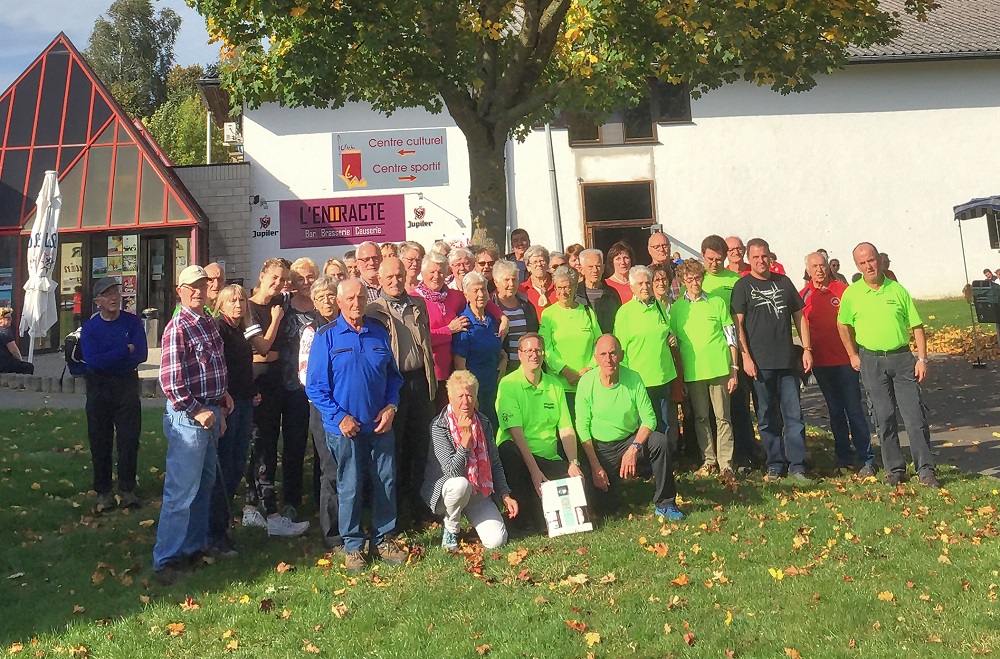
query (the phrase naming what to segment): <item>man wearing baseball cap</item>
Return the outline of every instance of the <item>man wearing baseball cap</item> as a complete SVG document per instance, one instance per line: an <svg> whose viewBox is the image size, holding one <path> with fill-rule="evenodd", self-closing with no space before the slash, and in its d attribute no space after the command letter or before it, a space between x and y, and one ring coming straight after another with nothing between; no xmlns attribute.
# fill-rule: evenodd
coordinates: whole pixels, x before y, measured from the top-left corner
<svg viewBox="0 0 1000 659"><path fill-rule="evenodd" d="M93 300L99 311L83 324L80 337L80 345L87 367L86 380L87 384L86 405L87 427L94 473L94 490L98 495L98 510L113 508L116 502L112 492L113 447L117 433L118 487L121 505L126 508L139 507L140 502L135 492L141 418L140 389L137 367L147 360L147 343L143 323L137 316L121 309L122 299L120 282L112 277L104 277L93 285Z"/></svg>
<svg viewBox="0 0 1000 659"><path fill-rule="evenodd" d="M227 391L228 375L222 340L215 324L205 310L210 277L201 266L186 267L179 275L176 291L180 299L180 311L164 328L159 381L167 399L164 429L168 442L162 504L153 554L154 577L162 584L169 585L178 578L207 543L209 505L217 471L217 443L219 435L225 431L225 417L233 408L233 401Z"/></svg>

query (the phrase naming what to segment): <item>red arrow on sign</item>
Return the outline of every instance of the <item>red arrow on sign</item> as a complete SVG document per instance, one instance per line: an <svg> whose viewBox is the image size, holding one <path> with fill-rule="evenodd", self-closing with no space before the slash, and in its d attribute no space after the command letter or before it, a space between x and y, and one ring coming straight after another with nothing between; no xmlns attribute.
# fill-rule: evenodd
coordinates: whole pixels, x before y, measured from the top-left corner
<svg viewBox="0 0 1000 659"><path fill-rule="evenodd" d="M408 150L402 149L397 152L400 156L404 156L412 154L414 154L417 152L414 150Z"/></svg>
<svg viewBox="0 0 1000 659"><path fill-rule="evenodd" d="M398 177L398 180L403 181L410 181L410 182L414 181L417 177L413 175L408 175L410 176L404 176Z"/></svg>

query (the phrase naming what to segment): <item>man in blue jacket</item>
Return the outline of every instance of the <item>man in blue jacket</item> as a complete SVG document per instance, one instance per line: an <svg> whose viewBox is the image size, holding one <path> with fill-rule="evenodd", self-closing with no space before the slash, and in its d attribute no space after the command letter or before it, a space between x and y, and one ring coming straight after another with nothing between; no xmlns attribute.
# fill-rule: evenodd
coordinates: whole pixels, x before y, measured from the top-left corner
<svg viewBox="0 0 1000 659"><path fill-rule="evenodd" d="M366 538L360 526L366 490L370 491L372 536L369 543L369 558L396 564L405 562L409 553L388 535L396 526L396 495L393 422L399 403L403 380L393 355L389 333L381 323L364 315L367 304L366 288L361 280L353 278L340 283L336 297L341 317L317 331L310 351L305 389L309 399L321 413L329 447L336 460L339 507L338 527L344 542L345 566L349 573L364 569L367 561L363 553Z"/></svg>
<svg viewBox="0 0 1000 659"><path fill-rule="evenodd" d="M117 502L112 493L113 445L117 431L118 487L121 505L127 508L141 505L135 492L141 418L140 390L137 366L147 360L147 346L144 325L136 315L122 310L121 286L115 278L105 277L95 283L93 291L94 301L100 311L82 325L80 345L88 369L86 374L87 388L86 412L94 475L94 488L98 497L98 510L113 508Z"/></svg>

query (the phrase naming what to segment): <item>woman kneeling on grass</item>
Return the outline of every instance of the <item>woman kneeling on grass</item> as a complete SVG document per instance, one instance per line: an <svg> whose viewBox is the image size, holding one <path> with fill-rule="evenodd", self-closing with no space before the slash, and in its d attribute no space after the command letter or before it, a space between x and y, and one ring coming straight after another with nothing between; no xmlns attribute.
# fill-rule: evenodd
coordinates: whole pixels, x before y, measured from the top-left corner
<svg viewBox="0 0 1000 659"><path fill-rule="evenodd" d="M461 518L464 513L476 530L484 546L493 549L507 543L507 531L495 499L501 500L512 520L518 513L518 503L511 497L494 437L495 430L487 418L476 409L479 383L473 374L465 370L457 370L448 378L446 386L449 404L431 423L431 442L433 454L428 457L422 495L434 514L444 516L442 547L450 551L457 550Z"/></svg>

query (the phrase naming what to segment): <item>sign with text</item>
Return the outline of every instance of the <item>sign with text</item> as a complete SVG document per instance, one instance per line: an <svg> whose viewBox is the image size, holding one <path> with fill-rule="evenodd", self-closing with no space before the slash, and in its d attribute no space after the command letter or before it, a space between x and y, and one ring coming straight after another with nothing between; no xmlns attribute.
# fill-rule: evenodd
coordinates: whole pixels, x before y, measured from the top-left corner
<svg viewBox="0 0 1000 659"><path fill-rule="evenodd" d="M352 132L334 134L334 190L380 189L417 188L448 185L448 172L446 128Z"/></svg>
<svg viewBox="0 0 1000 659"><path fill-rule="evenodd" d="M280 249L352 245L368 240L379 242L396 242L405 240L405 195L385 195L386 196L351 197L317 200L292 200L280 202Z"/></svg>

